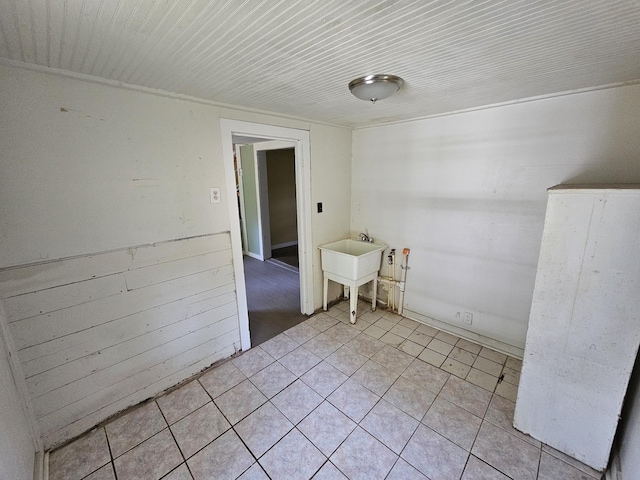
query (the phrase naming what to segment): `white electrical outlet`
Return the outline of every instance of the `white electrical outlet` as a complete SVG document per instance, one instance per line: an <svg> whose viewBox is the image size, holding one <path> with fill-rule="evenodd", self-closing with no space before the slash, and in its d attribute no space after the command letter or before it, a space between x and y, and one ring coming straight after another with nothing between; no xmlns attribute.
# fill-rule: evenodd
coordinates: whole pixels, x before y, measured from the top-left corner
<svg viewBox="0 0 640 480"><path fill-rule="evenodd" d="M470 325L472 324L473 318L473 314L465 311L463 320L465 324Z"/></svg>
<svg viewBox="0 0 640 480"><path fill-rule="evenodd" d="M218 187L211 187L210 190L210 201L212 204L217 203L221 203L221 195L220 188Z"/></svg>
<svg viewBox="0 0 640 480"><path fill-rule="evenodd" d="M456 312L455 317L456 320L459 321L461 320L461 312Z"/></svg>

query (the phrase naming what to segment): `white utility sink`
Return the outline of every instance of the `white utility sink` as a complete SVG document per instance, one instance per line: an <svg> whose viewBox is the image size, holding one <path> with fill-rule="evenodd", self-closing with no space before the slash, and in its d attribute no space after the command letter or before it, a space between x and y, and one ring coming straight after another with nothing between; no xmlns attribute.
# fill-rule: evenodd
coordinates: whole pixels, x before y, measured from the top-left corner
<svg viewBox="0 0 640 480"><path fill-rule="evenodd" d="M381 262L381 253L387 248L387 244L378 244L350 239L345 239L320 246L323 275L324 279L323 300L323 309L327 310L328 279L342 284L349 289L350 305L350 322L355 324L357 309L358 287L366 283L377 280ZM376 308L377 285L373 283L372 310ZM345 287L345 297L348 291Z"/></svg>

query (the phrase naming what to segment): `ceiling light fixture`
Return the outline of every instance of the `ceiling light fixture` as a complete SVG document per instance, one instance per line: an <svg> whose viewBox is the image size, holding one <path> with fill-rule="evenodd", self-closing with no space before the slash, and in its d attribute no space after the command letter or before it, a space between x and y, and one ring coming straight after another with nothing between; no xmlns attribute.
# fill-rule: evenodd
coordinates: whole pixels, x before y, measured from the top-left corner
<svg viewBox="0 0 640 480"><path fill-rule="evenodd" d="M375 74L362 77L352 80L349 84L349 89L353 95L360 99L374 103L378 100L384 99L390 96L399 90L404 83L402 78L394 75Z"/></svg>

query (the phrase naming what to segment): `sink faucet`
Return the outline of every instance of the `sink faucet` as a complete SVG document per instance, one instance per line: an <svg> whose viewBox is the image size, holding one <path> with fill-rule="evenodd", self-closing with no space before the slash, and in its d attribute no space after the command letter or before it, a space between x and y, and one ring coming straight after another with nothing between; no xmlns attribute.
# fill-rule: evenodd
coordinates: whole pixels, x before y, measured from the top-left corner
<svg viewBox="0 0 640 480"><path fill-rule="evenodd" d="M360 239L361 241L366 242L373 243L374 239L369 237L366 233L360 233Z"/></svg>

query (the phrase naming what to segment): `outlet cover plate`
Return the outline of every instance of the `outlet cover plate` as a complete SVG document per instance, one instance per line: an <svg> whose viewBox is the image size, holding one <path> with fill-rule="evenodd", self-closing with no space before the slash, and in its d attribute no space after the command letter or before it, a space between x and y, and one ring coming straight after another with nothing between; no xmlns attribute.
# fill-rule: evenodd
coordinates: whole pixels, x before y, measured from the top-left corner
<svg viewBox="0 0 640 480"><path fill-rule="evenodd" d="M213 204L217 203L221 203L221 196L220 187L211 187L210 190L210 202Z"/></svg>

